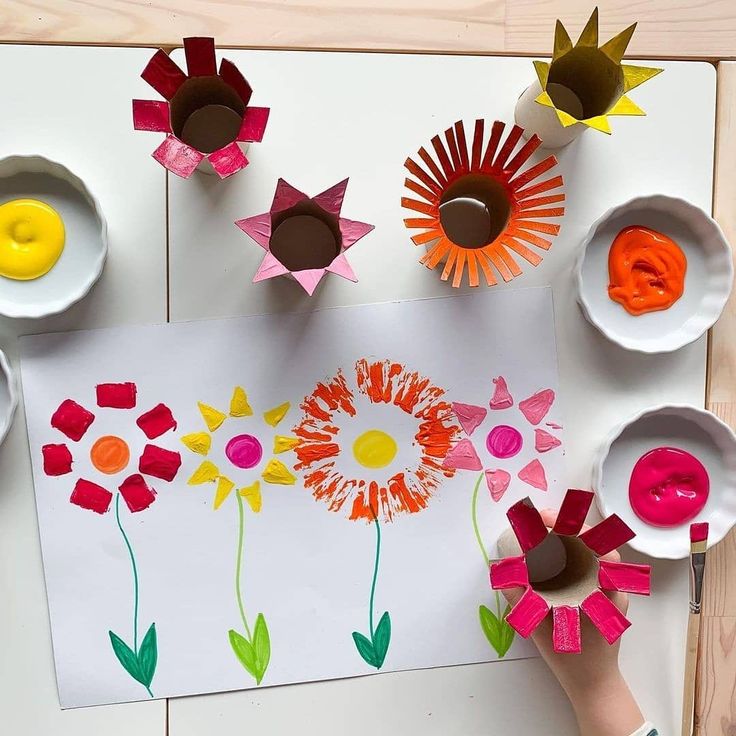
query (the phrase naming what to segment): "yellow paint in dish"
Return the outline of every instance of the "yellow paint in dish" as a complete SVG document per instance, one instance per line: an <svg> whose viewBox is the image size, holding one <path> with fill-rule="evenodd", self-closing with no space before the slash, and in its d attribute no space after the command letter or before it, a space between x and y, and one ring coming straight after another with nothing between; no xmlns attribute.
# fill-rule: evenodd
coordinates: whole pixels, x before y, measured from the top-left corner
<svg viewBox="0 0 736 736"><path fill-rule="evenodd" d="M397 443L390 435L380 430L373 429L363 433L353 442L353 453L358 463L369 469L376 469L385 467L391 463L397 452Z"/></svg>
<svg viewBox="0 0 736 736"><path fill-rule="evenodd" d="M34 199L16 199L0 206L0 275L14 280L31 280L41 277L53 268L62 253L65 242L65 230L62 218L52 207L45 203Z"/></svg>

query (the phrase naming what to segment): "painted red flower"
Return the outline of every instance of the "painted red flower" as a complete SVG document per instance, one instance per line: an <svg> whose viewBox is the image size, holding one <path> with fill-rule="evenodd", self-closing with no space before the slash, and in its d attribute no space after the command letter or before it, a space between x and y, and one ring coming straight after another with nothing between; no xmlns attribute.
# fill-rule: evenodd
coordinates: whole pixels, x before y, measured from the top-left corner
<svg viewBox="0 0 736 736"><path fill-rule="evenodd" d="M175 478L181 464L180 453L150 442L146 444L138 460L138 472L130 473L130 449L126 440L117 435L101 434L94 439L88 450L91 463L99 473L110 478L124 474L120 483L116 477L117 489L131 512L138 512L147 508L155 501L156 492L148 483L144 475L168 482ZM96 419L95 414L72 399L64 399L51 417L51 426L76 444L87 436ZM70 495L70 502L82 508L102 514L108 511L114 496L110 490L94 481L79 476ZM99 384L96 388L97 407L116 411L134 409L137 405L137 388L133 382ZM155 440L178 426L171 411L165 404L159 403L138 416L135 423L148 440ZM68 444L63 442L42 446L44 472L49 476L60 476L72 473L74 458Z"/></svg>

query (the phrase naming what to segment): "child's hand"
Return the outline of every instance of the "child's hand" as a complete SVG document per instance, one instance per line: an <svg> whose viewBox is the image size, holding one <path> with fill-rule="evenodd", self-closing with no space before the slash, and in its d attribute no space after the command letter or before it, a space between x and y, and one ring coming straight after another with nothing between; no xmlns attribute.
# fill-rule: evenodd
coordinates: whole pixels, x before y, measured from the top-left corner
<svg viewBox="0 0 736 736"><path fill-rule="evenodd" d="M541 654L567 694L574 707L582 736L628 736L643 724L644 718L620 672L618 664L619 644L609 645L583 613L581 617L582 641L582 654L562 654L553 652L551 616L547 616L531 636ZM628 607L628 596L622 593L607 593L616 606L625 614ZM547 527L552 528L556 520L557 512L550 510L542 510L541 515ZM519 588L502 591L512 606L518 601L522 593ZM617 561L621 558L615 551L600 559Z"/></svg>

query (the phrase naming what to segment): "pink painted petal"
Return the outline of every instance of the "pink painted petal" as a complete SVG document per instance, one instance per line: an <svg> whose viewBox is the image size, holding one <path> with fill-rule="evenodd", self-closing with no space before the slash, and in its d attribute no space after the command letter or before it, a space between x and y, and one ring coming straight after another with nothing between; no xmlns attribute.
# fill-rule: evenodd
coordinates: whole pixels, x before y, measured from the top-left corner
<svg viewBox="0 0 736 736"><path fill-rule="evenodd" d="M133 121L134 129L137 130L168 133L171 132L168 103L164 101L146 100L132 100Z"/></svg>
<svg viewBox="0 0 736 736"><path fill-rule="evenodd" d="M271 218L270 213L263 213L258 215L236 221L235 224L238 227L263 248L267 250L269 246L271 234Z"/></svg>
<svg viewBox="0 0 736 736"><path fill-rule="evenodd" d="M234 141L229 144L209 154L207 158L220 178L224 179L245 168L248 164L248 160L237 142Z"/></svg>
<svg viewBox="0 0 736 736"><path fill-rule="evenodd" d="M253 279L253 283L255 283L289 273L289 269L284 266L271 252L267 252L264 257Z"/></svg>
<svg viewBox="0 0 736 736"><path fill-rule="evenodd" d="M523 552L527 552L542 543L548 535L548 531L541 516L528 497L513 504L507 511L507 517Z"/></svg>
<svg viewBox="0 0 736 736"><path fill-rule="evenodd" d="M270 112L270 108L262 107L248 107L245 112L242 124L237 137L238 141L249 142L261 142L264 136Z"/></svg>
<svg viewBox="0 0 736 736"><path fill-rule="evenodd" d="M349 179L346 178L319 194L312 198L312 201L324 210L324 211L337 217L339 216Z"/></svg>
<svg viewBox="0 0 736 736"><path fill-rule="evenodd" d="M353 282L357 282L358 280L344 253L340 253L326 269L328 272L333 273Z"/></svg>
<svg viewBox="0 0 736 736"><path fill-rule="evenodd" d="M535 448L538 453L545 453L561 445L561 441L543 429L535 429Z"/></svg>
<svg viewBox="0 0 736 736"><path fill-rule="evenodd" d="M324 268L318 269L309 269L293 272L292 274L296 281L302 286L309 296L313 295L313 294L326 272Z"/></svg>
<svg viewBox="0 0 736 736"><path fill-rule="evenodd" d="M489 403L491 410L500 410L512 407L513 406L514 400L508 390L506 381L501 375L498 378L492 379L495 386L493 395Z"/></svg>
<svg viewBox="0 0 736 736"><path fill-rule="evenodd" d="M442 467L446 468L468 470L479 470L483 467L472 442L468 439L461 439L455 446L450 449L443 460Z"/></svg>
<svg viewBox="0 0 736 736"><path fill-rule="evenodd" d="M518 478L529 485L544 491L548 490L547 481L544 468L538 459L534 459L521 469L518 474Z"/></svg>
<svg viewBox="0 0 736 736"><path fill-rule="evenodd" d="M551 389L545 389L536 393L519 403L519 408L529 422L533 425L537 425L547 414L555 398L555 392Z"/></svg>
<svg viewBox="0 0 736 736"><path fill-rule="evenodd" d="M528 587L521 598L508 614L505 621L522 637L527 638L539 625L546 616L549 611L550 606L545 600L530 587Z"/></svg>
<svg viewBox="0 0 736 736"><path fill-rule="evenodd" d="M305 200L309 199L307 195L292 186L281 177L278 181L270 212L271 214L285 210Z"/></svg>
<svg viewBox="0 0 736 736"><path fill-rule="evenodd" d="M651 591L651 565L599 560L599 584L602 589L612 591L617 591L649 596Z"/></svg>
<svg viewBox="0 0 736 736"><path fill-rule="evenodd" d="M159 49L150 60L142 72L141 77L167 100L172 98L187 78L183 72L164 50Z"/></svg>
<svg viewBox="0 0 736 736"><path fill-rule="evenodd" d="M524 555L505 558L491 563L490 572L491 587L494 589L506 589L518 587L529 587L528 571Z"/></svg>
<svg viewBox="0 0 736 736"><path fill-rule="evenodd" d="M555 652L562 653L581 653L582 649L580 614L578 607L564 605L553 607L553 647Z"/></svg>
<svg viewBox="0 0 736 736"><path fill-rule="evenodd" d="M163 165L166 169L183 178L188 178L194 171L205 156L200 152L184 143L172 135L169 135L153 153L153 158Z"/></svg>
<svg viewBox="0 0 736 736"><path fill-rule="evenodd" d="M575 489L568 489L561 505L553 530L557 535L572 536L576 536L582 528L594 497L593 492Z"/></svg>
<svg viewBox="0 0 736 736"><path fill-rule="evenodd" d="M190 77L199 76L214 76L217 72L214 39L205 37L191 37L183 39L184 49L187 67L187 72Z"/></svg>
<svg viewBox="0 0 736 736"><path fill-rule="evenodd" d="M154 501L156 497L156 492L147 484L142 475L138 474L133 474L124 480L122 484L119 486L119 490L129 509L132 513L139 512L149 507Z"/></svg>
<svg viewBox="0 0 736 736"><path fill-rule="evenodd" d="M509 485L512 476L506 471L502 469L492 470L489 469L485 471L485 476L490 494L494 502L499 502L506 491Z"/></svg>
<svg viewBox="0 0 736 736"><path fill-rule="evenodd" d="M234 89L246 107L250 100L252 93L252 88L234 64L230 61L223 58L220 64L219 73L223 80Z"/></svg>
<svg viewBox="0 0 736 736"><path fill-rule="evenodd" d="M602 557L632 539L636 535L621 518L613 514L582 534L578 537L597 555Z"/></svg>
<svg viewBox="0 0 736 736"><path fill-rule="evenodd" d="M483 407L475 405L457 402L452 402L451 406L462 428L469 437L487 416L487 410Z"/></svg>
<svg viewBox="0 0 736 736"><path fill-rule="evenodd" d="M610 644L614 644L631 624L613 603L599 589L592 593L582 602L581 607L591 621Z"/></svg>
<svg viewBox="0 0 736 736"><path fill-rule="evenodd" d="M355 244L359 240L369 233L374 229L374 225L342 218L339 218L339 227L342 237L342 248L346 250Z"/></svg>

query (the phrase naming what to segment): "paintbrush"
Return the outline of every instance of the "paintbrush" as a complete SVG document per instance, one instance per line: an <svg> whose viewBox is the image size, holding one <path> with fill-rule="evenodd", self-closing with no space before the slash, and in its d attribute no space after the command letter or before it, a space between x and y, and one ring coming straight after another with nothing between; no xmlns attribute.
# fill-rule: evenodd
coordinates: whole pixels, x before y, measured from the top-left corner
<svg viewBox="0 0 736 736"><path fill-rule="evenodd" d="M696 726L694 709L695 705L695 694L696 690L702 592L705 571L708 528L708 523L695 523L690 526L690 597L686 647L685 673L682 718L682 736L693 736L696 732Z"/></svg>

